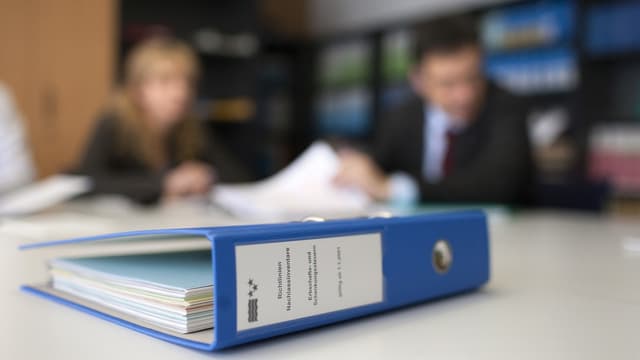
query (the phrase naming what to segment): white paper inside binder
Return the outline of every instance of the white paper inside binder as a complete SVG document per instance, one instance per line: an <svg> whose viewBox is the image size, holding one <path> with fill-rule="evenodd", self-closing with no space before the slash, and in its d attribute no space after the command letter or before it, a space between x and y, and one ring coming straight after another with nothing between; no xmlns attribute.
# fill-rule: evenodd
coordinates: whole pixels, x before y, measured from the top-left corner
<svg viewBox="0 0 640 360"><path fill-rule="evenodd" d="M180 333L188 333L213 328L213 293L211 253L205 249L195 251L169 252L145 254L70 258L58 258L49 262L49 271L51 278L51 286L55 289L143 320L164 329Z"/></svg>
<svg viewBox="0 0 640 360"><path fill-rule="evenodd" d="M88 308L143 327L189 340L210 344L214 335L212 329L214 324L211 243L204 235L180 234L154 234L142 236L137 235L96 240L49 244L44 244L48 254L55 250L55 257L47 262L49 280L46 284L32 287L37 290Z"/></svg>
<svg viewBox="0 0 640 360"><path fill-rule="evenodd" d="M339 169L339 160L337 155L329 145L323 142L316 142L286 168L272 177L256 183L233 185L220 185L216 187L212 196L214 202L236 216L242 218L276 220L297 220L305 216L313 215L322 216L351 216L364 215L371 200L362 192L356 189L339 188L333 184L333 179Z"/></svg>

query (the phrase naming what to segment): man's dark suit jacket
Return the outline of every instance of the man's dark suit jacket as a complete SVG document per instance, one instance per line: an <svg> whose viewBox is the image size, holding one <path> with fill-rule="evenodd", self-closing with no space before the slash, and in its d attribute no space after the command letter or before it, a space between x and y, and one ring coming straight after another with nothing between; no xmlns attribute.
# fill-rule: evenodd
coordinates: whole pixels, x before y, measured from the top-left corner
<svg viewBox="0 0 640 360"><path fill-rule="evenodd" d="M386 115L382 120L374 149L374 157L377 162L386 172L403 171L414 177L419 183L421 201L450 202L476 202L521 203L528 201L532 167L531 155L528 137L525 106L521 100L494 86L489 86L484 105L476 119L457 136L452 149L452 167L449 174L439 182L430 183L423 176L425 103L416 97Z"/></svg>

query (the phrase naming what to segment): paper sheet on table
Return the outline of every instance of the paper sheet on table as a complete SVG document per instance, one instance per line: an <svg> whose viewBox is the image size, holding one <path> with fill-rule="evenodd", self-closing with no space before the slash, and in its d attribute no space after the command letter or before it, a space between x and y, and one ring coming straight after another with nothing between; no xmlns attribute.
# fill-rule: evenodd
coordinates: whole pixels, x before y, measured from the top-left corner
<svg viewBox="0 0 640 360"><path fill-rule="evenodd" d="M23 215L37 212L61 203L79 195L86 193L91 189L91 182L89 178L84 176L62 175L55 175L4 195L0 195L0 216L5 215Z"/></svg>
<svg viewBox="0 0 640 360"><path fill-rule="evenodd" d="M362 192L356 189L339 188L333 184L333 179L339 169L339 160L337 155L329 145L323 142L316 142L287 167L277 174L265 180L256 183L232 185L218 185L212 195L214 202L237 217L246 218L277 221L286 220L298 220L306 216L326 216L330 217L364 215L371 200Z"/></svg>

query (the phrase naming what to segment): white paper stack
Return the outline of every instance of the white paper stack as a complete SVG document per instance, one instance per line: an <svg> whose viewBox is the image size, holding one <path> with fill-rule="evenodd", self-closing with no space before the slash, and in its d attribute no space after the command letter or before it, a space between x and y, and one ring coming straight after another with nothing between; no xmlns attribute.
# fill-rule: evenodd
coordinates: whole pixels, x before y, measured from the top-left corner
<svg viewBox="0 0 640 360"><path fill-rule="evenodd" d="M371 201L367 195L357 189L336 187L333 180L339 169L339 160L337 155L329 145L323 142L316 142L286 168L270 178L256 183L233 185L223 185L217 186L212 196L214 202L234 215L241 218L268 220L286 220L297 219L307 216L349 216L364 215Z"/></svg>
<svg viewBox="0 0 640 360"><path fill-rule="evenodd" d="M90 191L92 187L92 183L89 177L84 176L66 175L54 175L43 180L5 194L0 197L0 216L19 215L29 214L44 210L52 206L59 204Z"/></svg>

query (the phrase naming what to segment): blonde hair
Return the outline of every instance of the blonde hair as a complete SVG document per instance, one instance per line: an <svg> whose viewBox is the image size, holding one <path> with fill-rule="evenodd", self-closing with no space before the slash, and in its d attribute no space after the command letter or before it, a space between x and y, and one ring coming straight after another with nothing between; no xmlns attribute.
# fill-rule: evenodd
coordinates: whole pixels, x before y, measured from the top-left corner
<svg viewBox="0 0 640 360"><path fill-rule="evenodd" d="M142 112L135 102L134 97L136 90L146 79L150 75L157 71L157 65L160 61L170 59L175 65L180 67L194 88L200 75L200 66L196 55L187 44L177 39L162 37L145 41L135 47L127 56L124 66L124 80L122 85L116 92L111 105L111 110L117 121L118 134L117 147L123 153L132 153L152 168L158 169L163 165L165 148L160 139L156 138L144 120ZM176 148L176 157L178 161L193 160L202 149L204 143L197 118L188 112L172 130Z"/></svg>

